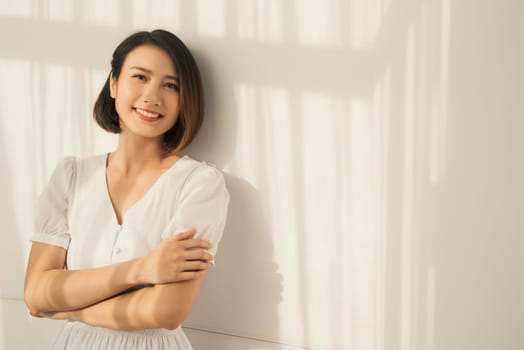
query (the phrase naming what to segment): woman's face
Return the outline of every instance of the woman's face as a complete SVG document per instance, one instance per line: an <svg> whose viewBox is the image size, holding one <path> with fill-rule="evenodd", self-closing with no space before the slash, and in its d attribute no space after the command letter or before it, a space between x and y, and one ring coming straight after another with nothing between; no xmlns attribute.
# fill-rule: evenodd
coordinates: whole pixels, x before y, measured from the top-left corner
<svg viewBox="0 0 524 350"><path fill-rule="evenodd" d="M116 81L111 76L110 85L111 97L115 98L115 107L119 117L122 134L126 133L145 138L154 138L161 142L163 134L175 124L179 114L179 83L176 70L170 57L160 48L150 45L142 45L130 51L123 63L120 75Z"/></svg>

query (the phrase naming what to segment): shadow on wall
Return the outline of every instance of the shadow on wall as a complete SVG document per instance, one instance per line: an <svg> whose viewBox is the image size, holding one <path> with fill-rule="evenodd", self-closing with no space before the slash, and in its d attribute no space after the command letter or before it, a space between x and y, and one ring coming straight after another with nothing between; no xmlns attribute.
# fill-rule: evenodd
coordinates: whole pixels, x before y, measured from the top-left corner
<svg viewBox="0 0 524 350"><path fill-rule="evenodd" d="M281 300L282 284L283 278L277 271L278 267L273 260L273 247L268 226L260 208L260 197L257 191L244 180L226 174L226 180L231 196L228 219L223 238L217 256L217 265L208 276L191 315L185 325L192 328L222 332L226 334L277 341L274 335L278 335L278 322L277 307ZM227 329L222 323L226 319Z"/></svg>

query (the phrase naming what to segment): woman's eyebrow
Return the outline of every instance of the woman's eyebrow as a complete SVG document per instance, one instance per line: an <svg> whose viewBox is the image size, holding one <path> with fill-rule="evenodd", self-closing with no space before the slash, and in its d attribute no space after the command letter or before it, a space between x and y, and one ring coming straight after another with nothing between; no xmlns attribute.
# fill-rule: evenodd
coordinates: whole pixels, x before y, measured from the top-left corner
<svg viewBox="0 0 524 350"><path fill-rule="evenodd" d="M146 68L135 66L129 68L131 69L135 69L140 70L149 74L153 74L153 71ZM166 78L174 80L178 82L179 80L177 76L169 75L165 75L164 78Z"/></svg>

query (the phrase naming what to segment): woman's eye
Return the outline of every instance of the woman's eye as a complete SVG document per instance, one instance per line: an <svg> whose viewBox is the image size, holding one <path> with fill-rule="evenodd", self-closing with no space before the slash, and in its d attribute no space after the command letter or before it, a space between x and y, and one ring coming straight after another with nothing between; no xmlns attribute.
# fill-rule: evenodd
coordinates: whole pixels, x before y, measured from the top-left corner
<svg viewBox="0 0 524 350"><path fill-rule="evenodd" d="M133 77L143 81L146 81L147 79L144 75L138 74L134 75L133 76Z"/></svg>
<svg viewBox="0 0 524 350"><path fill-rule="evenodd" d="M173 83L166 83L165 85L166 87L175 91L178 91L179 89L178 85L177 85Z"/></svg>

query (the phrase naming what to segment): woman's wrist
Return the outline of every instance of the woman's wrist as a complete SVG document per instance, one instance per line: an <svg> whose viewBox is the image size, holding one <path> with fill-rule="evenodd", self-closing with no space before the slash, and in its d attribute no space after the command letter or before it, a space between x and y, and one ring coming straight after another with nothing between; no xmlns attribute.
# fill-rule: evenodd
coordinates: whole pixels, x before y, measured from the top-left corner
<svg viewBox="0 0 524 350"><path fill-rule="evenodd" d="M129 273L129 281L131 285L136 286L150 283L145 277L143 270L144 257L142 257L132 260L131 261L131 265Z"/></svg>

